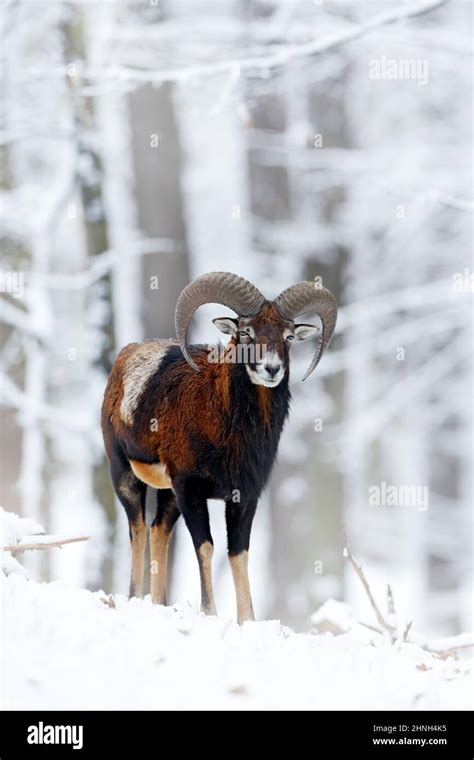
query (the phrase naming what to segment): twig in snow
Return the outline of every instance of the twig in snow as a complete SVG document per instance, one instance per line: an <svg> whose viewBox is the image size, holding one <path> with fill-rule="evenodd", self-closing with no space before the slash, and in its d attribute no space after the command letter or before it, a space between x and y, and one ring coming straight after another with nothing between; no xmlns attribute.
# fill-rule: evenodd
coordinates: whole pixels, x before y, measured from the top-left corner
<svg viewBox="0 0 474 760"><path fill-rule="evenodd" d="M408 638L411 627L412 627L413 621L409 621L407 624L403 634L403 642L408 642Z"/></svg>
<svg viewBox="0 0 474 760"><path fill-rule="evenodd" d="M395 616L395 607L393 593L390 584L387 584L387 604L388 614L391 616Z"/></svg>
<svg viewBox="0 0 474 760"><path fill-rule="evenodd" d="M13 554L15 554L30 550L34 550L38 549L41 550L53 547L54 548L60 548L64 545L76 542L86 541L90 539L90 536L82 536L79 537L60 539L54 541L41 543L19 544L8 546L0 547L0 551L7 551Z"/></svg>
<svg viewBox="0 0 474 760"><path fill-rule="evenodd" d="M100 599L103 604L108 607L112 609L116 609L116 606L114 598L111 593L108 597L101 597Z"/></svg>
<svg viewBox="0 0 474 760"><path fill-rule="evenodd" d="M368 582L362 569L353 556L350 543L348 539L345 524L345 523L342 524L345 544L344 551L344 556L349 559L353 567L363 586L373 610L374 610L377 620L382 629L390 633L392 640L394 639L395 630L395 626L392 625L385 619L378 606L373 595Z"/></svg>

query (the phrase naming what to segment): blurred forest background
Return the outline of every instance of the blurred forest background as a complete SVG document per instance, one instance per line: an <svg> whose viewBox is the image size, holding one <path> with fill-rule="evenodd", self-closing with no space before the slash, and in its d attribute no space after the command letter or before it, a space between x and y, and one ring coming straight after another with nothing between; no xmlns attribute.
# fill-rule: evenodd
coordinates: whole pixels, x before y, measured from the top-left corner
<svg viewBox="0 0 474 760"><path fill-rule="evenodd" d="M257 512L250 566L257 618L274 617L298 627L307 627L310 614L329 597L349 601L364 620L371 616L359 582L342 557L342 521L376 594L383 598L390 581L398 608L423 631L450 635L472 626L472 135L472 3L468 0L145 0L110 2L39 0L6 0L2 7L3 113L0 136L2 173L1 414L1 504L5 509L38 519L50 533L91 534L91 541L57 551L31 553L26 562L35 576L126 594L130 563L126 519L110 485L99 428L99 412L108 371L117 352L127 342L174 335L174 306L180 290L193 278L208 270L231 270L250 279L270 298L297 281L321 276L341 305L336 337L314 376L300 383L312 346L293 349L292 378L293 406L272 480ZM172 600L198 600L198 573L190 537L180 524L174 553ZM235 600L226 560L223 507L218 501L210 506L216 552L215 581L219 612L232 614ZM428 488L428 506L373 506L368 489L383 483ZM222 307L204 307L192 323L195 340L218 340L210 318L222 315Z"/></svg>

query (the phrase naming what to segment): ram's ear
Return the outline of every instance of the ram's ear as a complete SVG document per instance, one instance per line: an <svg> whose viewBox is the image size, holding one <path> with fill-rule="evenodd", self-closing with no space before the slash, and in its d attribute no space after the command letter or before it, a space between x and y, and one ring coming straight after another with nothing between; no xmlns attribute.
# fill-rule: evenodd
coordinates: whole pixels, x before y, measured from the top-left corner
<svg viewBox="0 0 474 760"><path fill-rule="evenodd" d="M213 323L222 333L230 335L233 337L237 337L238 327L237 320L229 317L225 317L223 318L216 318L212 320Z"/></svg>
<svg viewBox="0 0 474 760"><path fill-rule="evenodd" d="M295 339L299 341L305 340L313 336L321 329L313 325L305 324L295 325Z"/></svg>

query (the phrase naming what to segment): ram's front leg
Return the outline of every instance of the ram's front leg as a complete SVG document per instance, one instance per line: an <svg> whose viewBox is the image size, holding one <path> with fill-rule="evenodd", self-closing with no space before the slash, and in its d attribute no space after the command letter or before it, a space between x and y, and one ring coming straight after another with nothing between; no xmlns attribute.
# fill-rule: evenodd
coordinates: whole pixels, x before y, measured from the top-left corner
<svg viewBox="0 0 474 760"><path fill-rule="evenodd" d="M235 503L230 501L226 502L226 517L228 544L228 554L233 576L237 606L237 619L240 624L248 620L255 620L251 596L248 574L248 554L252 524L257 505L257 500Z"/></svg>
<svg viewBox="0 0 474 760"><path fill-rule="evenodd" d="M217 615L214 599L212 579L212 559L214 550L209 521L209 515L206 498L203 493L199 480L190 478L179 478L172 483L177 496L179 510L183 516L192 538L199 566L201 589L201 612L207 615Z"/></svg>

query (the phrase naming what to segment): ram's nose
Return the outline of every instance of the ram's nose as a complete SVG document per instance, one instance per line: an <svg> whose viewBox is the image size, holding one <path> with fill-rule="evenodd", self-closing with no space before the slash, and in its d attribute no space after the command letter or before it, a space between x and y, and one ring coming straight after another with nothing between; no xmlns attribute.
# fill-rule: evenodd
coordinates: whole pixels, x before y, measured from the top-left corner
<svg viewBox="0 0 474 760"><path fill-rule="evenodd" d="M264 367L270 378L274 378L279 372L281 368L281 364L274 364L270 365L268 364Z"/></svg>

